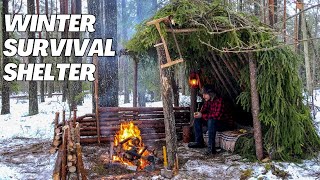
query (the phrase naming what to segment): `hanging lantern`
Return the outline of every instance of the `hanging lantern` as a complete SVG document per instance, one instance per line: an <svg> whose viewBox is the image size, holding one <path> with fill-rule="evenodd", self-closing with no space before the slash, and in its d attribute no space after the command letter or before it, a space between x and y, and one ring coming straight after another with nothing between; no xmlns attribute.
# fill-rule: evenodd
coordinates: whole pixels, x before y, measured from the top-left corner
<svg viewBox="0 0 320 180"><path fill-rule="evenodd" d="M191 88L198 88L200 83L200 79L198 74L194 72L192 72L191 74L190 72L189 80L189 84Z"/></svg>

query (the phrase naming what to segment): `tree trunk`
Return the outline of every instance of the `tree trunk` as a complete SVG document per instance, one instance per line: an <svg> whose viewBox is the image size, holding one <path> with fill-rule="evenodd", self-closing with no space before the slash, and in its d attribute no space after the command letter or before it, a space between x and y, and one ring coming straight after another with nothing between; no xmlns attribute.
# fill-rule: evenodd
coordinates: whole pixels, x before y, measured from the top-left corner
<svg viewBox="0 0 320 180"><path fill-rule="evenodd" d="M275 10L275 6L274 1L276 0L269 0L268 6L269 8L269 24L272 28L274 25L275 21L274 16L275 18L274 14Z"/></svg>
<svg viewBox="0 0 320 180"><path fill-rule="evenodd" d="M184 62L179 71L180 78L179 82L180 82L181 91L182 95L186 95L186 79L185 75L186 77L185 72L185 64Z"/></svg>
<svg viewBox="0 0 320 180"><path fill-rule="evenodd" d="M171 169L174 167L175 158L177 153L177 140L175 128L175 119L173 111L172 100L172 85L170 79L171 79L170 74L170 70L167 68L160 69L160 76L161 81L162 99L163 103L164 121L165 125L166 143L167 150L168 164L168 168ZM165 54L164 47L162 46L157 46L157 52L158 56L159 66L164 63L167 62Z"/></svg>
<svg viewBox="0 0 320 180"><path fill-rule="evenodd" d="M262 0L258 0L254 1L254 14L258 17L259 17L260 20L261 18L261 12L260 8L261 2L260 1Z"/></svg>
<svg viewBox="0 0 320 180"><path fill-rule="evenodd" d="M82 105L82 103L84 99L84 97L83 96L79 96L82 92L82 81L78 81L74 82L76 83L76 96L80 97L77 99L76 100L77 105ZM82 1L80 0L75 0L75 13L78 14L82 14ZM83 39L81 34L83 34L80 32L75 32L74 34L74 38L82 39L81 40L82 43L83 41ZM82 63L82 57L75 57L76 64L77 63Z"/></svg>
<svg viewBox="0 0 320 180"><path fill-rule="evenodd" d="M3 75L2 77L2 95L1 100L2 98L2 103L1 114L9 114L10 112L10 83L7 81L3 79ZM9 34L5 29L5 18L4 14L9 14L8 9L8 0L3 0L2 5L1 17L2 19L2 49L1 54L4 49L4 42L9 38ZM2 71L9 62L9 58L5 56L2 56L3 61L2 64ZM3 71L2 73L4 73Z"/></svg>
<svg viewBox="0 0 320 180"><path fill-rule="evenodd" d="M29 115L33 115L38 114L38 108L37 91L37 81L29 81ZM27 3L27 10L28 14L35 14L35 7L34 0L28 0ZM28 37L29 39L33 39L35 38L35 34L34 32L30 32L30 29L28 32ZM27 63L37 63L35 57L30 56L28 59L29 62Z"/></svg>
<svg viewBox="0 0 320 180"><path fill-rule="evenodd" d="M287 15L286 17L287 9L286 8L287 4L286 6L287 0L284 0L284 6L283 21L283 32L284 36L283 34L284 43L286 43L287 39L286 41L286 19Z"/></svg>
<svg viewBox="0 0 320 180"><path fill-rule="evenodd" d="M117 107L118 105L118 88L119 84L118 75L118 61L117 57L106 57L105 59L106 63L105 70L106 68L106 72L98 71L100 72L100 76L104 78L102 82L99 78L99 85L103 83L106 83L106 87L104 92L99 93L100 104L101 106L112 107ZM105 38L108 38L113 37L112 50L116 51L117 49L117 1L115 0L105 0L105 15L104 13L105 17L104 16L105 21L104 32Z"/></svg>
<svg viewBox="0 0 320 180"><path fill-rule="evenodd" d="M40 100L41 102L45 102L44 91L44 81L40 81ZM36 0L37 12L38 16L40 13L40 7L39 0ZM43 63L44 61L44 57L42 56L40 56L39 59L40 60L39 63ZM42 35L40 31L38 34L39 37L37 38L42 39Z"/></svg>
<svg viewBox="0 0 320 180"><path fill-rule="evenodd" d="M173 68L171 68L170 73L171 73L170 78L171 76L171 80L173 95L174 103L174 107L179 107L179 88L176 81L175 77L175 73Z"/></svg>
<svg viewBox="0 0 320 180"><path fill-rule="evenodd" d="M253 55L251 54L249 54L249 63L250 75L251 95L251 108L253 120L254 131L254 135L256 152L257 159L260 160L263 158L263 146L262 139L261 126L260 122L258 118L260 107L259 100L259 96L257 88L257 74L256 69L257 71L256 64L256 60L255 60Z"/></svg>
<svg viewBox="0 0 320 180"><path fill-rule="evenodd" d="M312 93L312 82L311 71L309 55L309 47L307 39L308 39L306 23L305 13L304 12L301 13L302 27L302 36L304 41L303 42L304 53L305 65L306 79L308 95L311 95ZM302 11L304 10L304 6L302 9Z"/></svg>
<svg viewBox="0 0 320 180"><path fill-rule="evenodd" d="M133 96L133 107L137 107L137 95L138 87L137 89L138 77L138 60L136 56L134 56L133 59L134 63L133 68L134 66L134 81Z"/></svg>
<svg viewBox="0 0 320 180"><path fill-rule="evenodd" d="M238 9L239 7L238 11L240 12L243 12L243 0L239 0L239 4Z"/></svg>
<svg viewBox="0 0 320 180"><path fill-rule="evenodd" d="M48 81L47 83L47 87L48 97L51 98L52 98L52 94L54 87L53 88L54 84L54 81ZM45 0L45 12L48 18L49 13L48 4L48 0ZM49 32L46 32L46 40L49 41L50 37L50 36ZM52 0L51 1L51 15L52 13L53 5Z"/></svg>
<svg viewBox="0 0 320 180"><path fill-rule="evenodd" d="M69 110L71 111L75 109L77 104L76 101L76 97L78 93L77 94L78 89L77 88L77 82L75 81L68 81L68 92L67 97L68 95L68 100ZM70 10L71 14L76 14L75 10L76 12L75 0L71 0L71 8ZM69 56L69 62L72 63L77 63L76 61L76 57L72 54L70 58ZM69 32L71 40L72 39L77 38L79 37L76 37L76 32L72 32L70 34Z"/></svg>
<svg viewBox="0 0 320 180"><path fill-rule="evenodd" d="M101 38L102 21L102 17L100 7L100 1L98 0L94 0L90 1L86 1L88 2L88 10L89 14L95 15L96 19L96 22L94 26L95 27L95 31L96 32L88 34L90 35L90 39L92 40L96 38ZM93 106L92 112L95 113L96 106L95 97L95 93L94 82L92 82L92 108ZM97 68L98 71L105 71L104 69L104 65L105 65L104 61L100 61L100 57L98 61L99 66ZM102 89L106 90L105 89L103 85L105 84L100 84L99 87L98 93L100 94L101 90ZM98 78L99 83L101 79L106 77L102 77L102 75L100 75L97 77L94 78ZM93 58L95 57L91 57L91 62L93 62Z"/></svg>
<svg viewBox="0 0 320 180"><path fill-rule="evenodd" d="M62 97L62 102L66 102L66 101L68 94L68 76L65 77L66 80L63 82L62 89L63 96ZM68 14L68 0L60 0L60 13L63 14ZM62 63L66 63L68 62L68 58L65 55L65 49L64 47L61 55L62 59ZM67 29L68 24L66 21L66 26L64 32L62 32L62 39L66 39L68 38L68 34ZM66 73L67 75L69 71L69 70L67 68Z"/></svg>
<svg viewBox="0 0 320 180"><path fill-rule="evenodd" d="M128 61L126 56L124 56L123 61L123 83L124 99L124 103L130 103L129 91L128 84L129 84L128 79ZM127 27L128 23L127 18L128 20L127 13L126 4L126 0L122 0L121 2L122 16L122 43L123 43L127 42L128 38L128 34Z"/></svg>

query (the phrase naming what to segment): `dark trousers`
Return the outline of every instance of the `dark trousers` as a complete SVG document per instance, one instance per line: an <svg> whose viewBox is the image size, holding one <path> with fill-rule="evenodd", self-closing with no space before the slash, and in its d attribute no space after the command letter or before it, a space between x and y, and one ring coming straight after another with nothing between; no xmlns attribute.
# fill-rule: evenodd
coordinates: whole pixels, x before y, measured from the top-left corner
<svg viewBox="0 0 320 180"><path fill-rule="evenodd" d="M200 118L195 118L194 122L195 140L198 143L203 144L204 142L203 136L203 132L202 127L203 123L207 123L208 131L208 148L212 150L215 149L215 140L217 128L217 125L216 120L212 119L209 119L206 121Z"/></svg>

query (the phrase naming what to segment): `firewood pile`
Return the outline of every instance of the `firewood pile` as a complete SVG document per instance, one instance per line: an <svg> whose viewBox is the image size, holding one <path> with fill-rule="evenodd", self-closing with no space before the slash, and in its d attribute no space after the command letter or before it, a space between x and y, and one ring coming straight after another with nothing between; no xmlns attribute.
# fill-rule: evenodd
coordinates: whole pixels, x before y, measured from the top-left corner
<svg viewBox="0 0 320 180"><path fill-rule="evenodd" d="M56 113L55 120L55 125L54 136L51 149L49 153L54 154L58 152L53 172L53 180L64 180L68 179L79 180L87 180L87 175L84 169L84 164L83 164L81 147L80 142L80 127L78 122L75 122L75 120L65 121L65 117L63 112L63 120L61 124L58 123L59 119L59 113ZM76 116L74 111L74 120Z"/></svg>
<svg viewBox="0 0 320 180"><path fill-rule="evenodd" d="M140 170L153 171L155 170L155 166L157 161L158 161L156 149L152 149L147 146L142 145L139 138L135 137L128 137L120 142L116 145L113 143L110 144L110 153L112 161L109 165L114 166L122 166L129 170L136 171Z"/></svg>

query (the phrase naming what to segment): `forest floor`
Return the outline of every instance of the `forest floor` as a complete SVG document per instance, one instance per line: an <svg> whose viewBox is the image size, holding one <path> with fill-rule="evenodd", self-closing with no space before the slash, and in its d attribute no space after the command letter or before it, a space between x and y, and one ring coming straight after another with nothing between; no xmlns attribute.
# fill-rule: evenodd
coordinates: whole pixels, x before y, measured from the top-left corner
<svg viewBox="0 0 320 180"><path fill-rule="evenodd" d="M26 100L11 100L11 114L7 115L0 115L0 180L21 179L36 179L38 180L51 179L56 156L56 154L52 155L48 152L52 142L54 113L68 107L57 97L49 99L45 102L39 104L39 114L34 116L27 116L28 110L28 104ZM221 152L217 155L208 157L203 155L205 149L189 149L186 144L179 143L178 147L179 155L179 174L174 179L273 179L280 179L284 178L293 179L320 179L320 155L316 158L299 163L279 162L272 161L267 163L249 162L237 155L226 152ZM105 157L108 156L109 148L107 145L85 145L83 148L83 155L86 169L90 178L88 179L112 179L124 177L131 177L135 179L166 179L159 175L162 167L162 162L158 161L155 172L133 172L126 170L114 168L105 168ZM91 98L87 97L84 102L84 105L78 107L79 116L90 112L91 108ZM163 143L159 142L155 145L160 152ZM320 113L317 113L316 123L319 125L320 119ZM318 96L317 106L320 106L320 96ZM162 103L157 102L155 107ZM320 90L317 94L320 95Z"/></svg>
<svg viewBox="0 0 320 180"><path fill-rule="evenodd" d="M320 157L300 163L272 162L265 163L251 162L247 162L238 155L227 152L220 152L216 155L206 156L204 154L205 149L189 149L186 144L180 142L178 147L179 157L179 174L172 179L264 179L319 179L320 175ZM52 170L56 156L48 153L51 142L46 140L22 138L13 138L15 139L5 140L0 142L0 152L1 168L3 172L0 176L0 180L11 179L37 179L42 180L51 178ZM89 179L119 179L123 178L128 179L167 179L160 175L160 170L163 163L159 160L154 171L150 172L145 171L137 172L130 171L119 167L105 168L108 163L104 160L109 156L109 146L105 145L88 145L83 147L83 156ZM164 142L159 142L156 147L160 149ZM11 175L3 177L6 173ZM161 154L158 159L162 159ZM4 165L7 169L2 169Z"/></svg>

